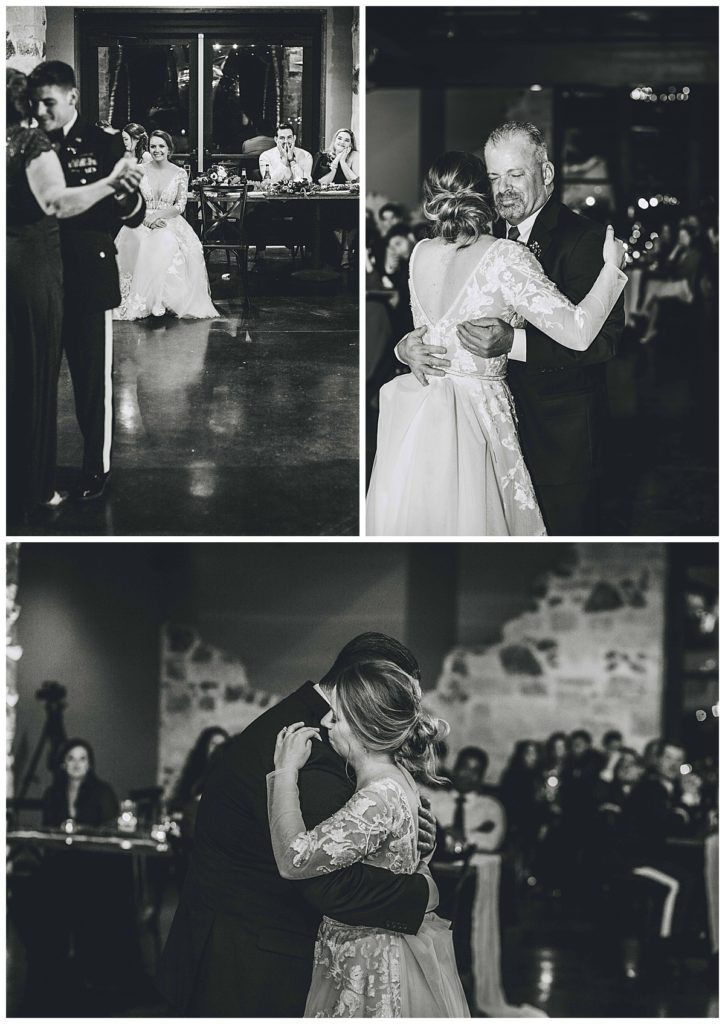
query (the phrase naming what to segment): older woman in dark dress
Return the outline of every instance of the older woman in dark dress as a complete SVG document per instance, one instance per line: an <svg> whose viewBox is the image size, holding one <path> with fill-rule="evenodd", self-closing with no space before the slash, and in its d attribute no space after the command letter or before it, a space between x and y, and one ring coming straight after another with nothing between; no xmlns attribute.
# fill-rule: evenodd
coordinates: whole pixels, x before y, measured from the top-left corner
<svg viewBox="0 0 725 1024"><path fill-rule="evenodd" d="M85 187L67 188L60 162L45 132L32 126L26 76L9 67L6 72L7 129L6 141L7 387L7 486L8 520L12 524L40 504L52 510L61 506L66 498L55 490L57 386L60 365L63 286L59 233L56 218L75 216L115 192L129 169L125 160L119 162L108 177Z"/></svg>

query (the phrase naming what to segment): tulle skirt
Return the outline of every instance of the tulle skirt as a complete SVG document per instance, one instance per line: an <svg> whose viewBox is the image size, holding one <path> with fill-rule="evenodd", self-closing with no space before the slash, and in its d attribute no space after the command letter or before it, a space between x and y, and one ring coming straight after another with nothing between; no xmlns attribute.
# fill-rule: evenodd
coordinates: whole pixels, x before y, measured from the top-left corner
<svg viewBox="0 0 725 1024"><path fill-rule="evenodd" d="M394 379L381 389L377 452L367 499L367 535L402 536L524 536L545 534L545 527L520 446L512 397L504 379L482 379L472 376L431 377L429 386L422 386L411 373Z"/></svg>
<svg viewBox="0 0 725 1024"><path fill-rule="evenodd" d="M450 923L429 912L416 936L376 930L372 928L348 926L327 918L323 919L317 941L311 986L305 1010L305 1017L450 1018L471 1017L457 971Z"/></svg>
<svg viewBox="0 0 725 1024"><path fill-rule="evenodd" d="M200 241L182 215L169 219L166 227L152 230L144 225L134 229L123 227L116 238L122 303L114 312L114 319L134 320L171 311L179 317L196 318L213 318L219 315L212 303L207 272Z"/></svg>

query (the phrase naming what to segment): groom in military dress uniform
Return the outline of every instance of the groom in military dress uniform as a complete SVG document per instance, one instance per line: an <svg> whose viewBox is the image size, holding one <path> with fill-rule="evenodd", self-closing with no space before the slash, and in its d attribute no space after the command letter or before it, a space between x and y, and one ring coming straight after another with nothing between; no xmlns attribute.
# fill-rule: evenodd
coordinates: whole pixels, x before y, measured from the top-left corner
<svg viewBox="0 0 725 1024"><path fill-rule="evenodd" d="M76 414L84 442L82 476L74 497L85 502L102 496L110 474L113 421L112 367L113 363L112 310L121 302L114 238L123 225L134 228L143 222L146 205L138 190L141 172L129 171L123 190L103 200L83 213L60 221L64 282L63 342L73 385ZM89 123L77 114L79 95L73 69L59 60L40 63L28 77L34 115L55 144L69 188L86 185L105 177L125 154L121 133Z"/></svg>

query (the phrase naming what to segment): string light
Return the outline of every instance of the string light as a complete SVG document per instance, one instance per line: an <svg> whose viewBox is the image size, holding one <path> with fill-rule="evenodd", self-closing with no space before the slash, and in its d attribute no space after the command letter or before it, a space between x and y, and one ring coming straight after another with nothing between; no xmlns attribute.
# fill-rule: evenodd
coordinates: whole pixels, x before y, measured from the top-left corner
<svg viewBox="0 0 725 1024"><path fill-rule="evenodd" d="M630 97L633 101L642 102L684 102L688 100L691 94L690 87L684 86L678 89L676 86L669 86L667 92L656 93L652 87L648 86L637 86L630 91Z"/></svg>

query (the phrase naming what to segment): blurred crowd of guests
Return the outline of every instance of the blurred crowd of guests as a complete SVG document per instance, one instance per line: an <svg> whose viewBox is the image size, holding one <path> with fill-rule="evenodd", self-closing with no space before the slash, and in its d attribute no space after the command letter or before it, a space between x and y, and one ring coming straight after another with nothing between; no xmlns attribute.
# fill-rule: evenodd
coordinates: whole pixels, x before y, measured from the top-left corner
<svg viewBox="0 0 725 1024"><path fill-rule="evenodd" d="M630 257L626 270L631 280L625 293L627 325L620 355L637 354L642 344L653 361L656 380L677 373L691 381L693 401L699 401L702 387L714 369L715 345L709 341L714 332L718 245L716 221L705 203L700 210L687 211L680 207L660 207L658 220L651 211L633 224L628 241L625 227L615 221L618 234L627 241ZM379 388L406 368L395 359L394 346L413 327L408 282L409 259L416 243L430 232L420 210L410 212L402 203L386 201L375 195L367 197L366 221L367 281L366 321L367 387L369 408L374 419ZM683 351L682 338L688 338L687 352Z"/></svg>
<svg viewBox="0 0 725 1024"><path fill-rule="evenodd" d="M704 845L717 834L717 765L711 756L690 765L680 744L662 739L651 740L641 752L627 746L620 731L607 731L596 748L590 733L581 728L570 733L556 732L543 742L527 739L517 742L495 787L485 781L489 758L484 749L471 745L460 750L451 769L446 766L447 750L443 744L439 773L449 781L437 791L427 792L439 825L438 845L431 865L435 876L438 867L446 903L441 912L454 918L454 934L458 931L458 948L470 925L471 892L461 887L466 864L474 853L501 853L509 885L502 893L502 918L511 917L512 909L528 893L559 901L566 910L603 924L623 946L634 941L661 966L663 957L678 960L693 952L710 958L717 949L717 934L707 938L709 901L717 894L707 891ZM448 883L451 861L463 868L453 894ZM459 953L465 963L468 950Z"/></svg>

